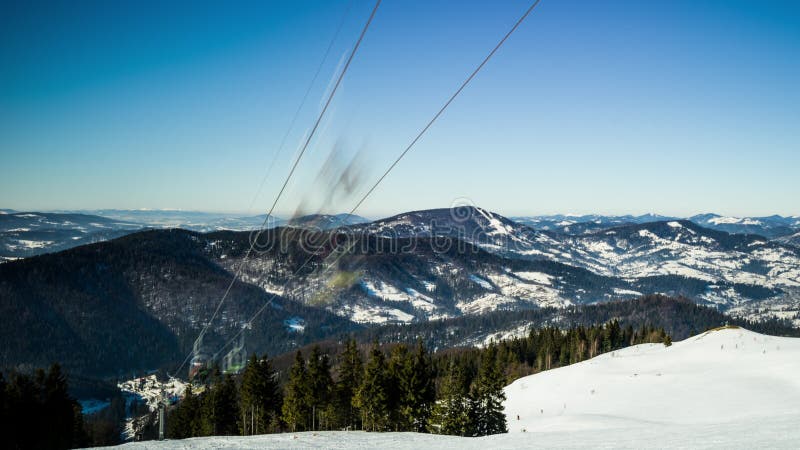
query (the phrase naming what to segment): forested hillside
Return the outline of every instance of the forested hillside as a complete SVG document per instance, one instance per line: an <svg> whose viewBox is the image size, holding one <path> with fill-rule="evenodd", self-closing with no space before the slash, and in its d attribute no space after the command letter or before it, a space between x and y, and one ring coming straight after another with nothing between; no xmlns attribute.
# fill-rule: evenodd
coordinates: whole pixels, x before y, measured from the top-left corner
<svg viewBox="0 0 800 450"><path fill-rule="evenodd" d="M203 326L210 320L235 271L243 269L201 343L203 352L218 359L231 348L222 346L238 333L244 335L242 354L253 352L277 354L317 341L363 330L366 335L387 342L412 342L421 336L432 348L479 344L493 333L513 333L515 328L551 323L598 323L628 314L633 325L643 318L679 336L728 320L719 311L692 309L710 292L725 290L753 300L740 304L754 309L758 304L784 298L777 288L737 283L712 282L678 275L654 275L633 280L605 275L555 261L506 257L452 237L412 237L391 239L374 235L345 234L340 231L308 231L296 228L276 228L262 234L251 257L243 260L252 236L242 232L197 233L181 230L156 230L140 232L117 239L0 265L0 340L9 344L0 349L0 367L25 369L60 362L68 373L92 376L115 376L138 371L179 366ZM640 302L628 307L583 306L639 297L642 291L687 296L681 307L654 309L657 303Z"/></svg>

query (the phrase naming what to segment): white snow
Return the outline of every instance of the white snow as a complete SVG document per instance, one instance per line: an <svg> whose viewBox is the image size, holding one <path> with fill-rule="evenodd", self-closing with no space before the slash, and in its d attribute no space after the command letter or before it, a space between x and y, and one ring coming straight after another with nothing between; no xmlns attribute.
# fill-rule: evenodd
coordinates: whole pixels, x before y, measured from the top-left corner
<svg viewBox="0 0 800 450"><path fill-rule="evenodd" d="M667 225L673 228L682 228L682 226L679 222L675 221L671 221L667 223Z"/></svg>
<svg viewBox="0 0 800 450"><path fill-rule="evenodd" d="M630 296L628 295L636 296L640 296L643 294L641 293L642 292L625 289L618 288L614 288L614 293L618 295L623 295Z"/></svg>
<svg viewBox="0 0 800 450"><path fill-rule="evenodd" d="M535 272L521 271L513 273L520 278L525 280L534 282L539 284L550 285L552 284L552 276L541 272Z"/></svg>
<svg viewBox="0 0 800 450"><path fill-rule="evenodd" d="M730 224L753 225L760 225L763 223L758 220L750 218L724 217L714 217L716 218L709 219L708 222L716 225L725 224Z"/></svg>
<svg viewBox="0 0 800 450"><path fill-rule="evenodd" d="M336 312L350 318L350 320L359 323L373 323L377 324L390 323L409 323L414 320L414 316L399 309L378 306L364 305L356 303L351 305L344 305Z"/></svg>
<svg viewBox="0 0 800 450"><path fill-rule="evenodd" d="M29 249L42 248L46 247L53 244L53 241L38 241L18 239L17 241L24 247Z"/></svg>
<svg viewBox="0 0 800 450"><path fill-rule="evenodd" d="M505 305L515 303L516 300L510 297L493 293L489 293L487 294L468 301L461 301L456 304L456 307L464 314L479 314L496 310Z"/></svg>
<svg viewBox="0 0 800 450"><path fill-rule="evenodd" d="M292 332L303 333L305 330L305 321L300 317L294 316L284 321L284 325L286 326L288 330Z"/></svg>
<svg viewBox="0 0 800 450"><path fill-rule="evenodd" d="M373 281L368 279L364 279L359 282L363 289L371 296L379 298L386 301L399 302L408 302L415 308L425 311L429 313L436 312L439 308L435 303L434 299L412 288L406 288L404 292L392 285L381 281ZM401 319L405 322L413 320L413 316L403 313L401 315L411 317L408 319ZM427 289L433 290L434 285L431 283L424 283Z"/></svg>
<svg viewBox="0 0 800 450"><path fill-rule="evenodd" d="M483 288L487 290L491 290L493 289L491 283L490 283L486 280L476 275L472 274L470 276L469 274L469 279L479 285Z"/></svg>
<svg viewBox="0 0 800 450"><path fill-rule="evenodd" d="M712 429L734 425L732 429L751 430L761 424L791 418L800 424L800 339L772 337L737 328L729 328L705 333L666 347L660 344L638 345L603 355L581 363L519 379L506 388L508 399L505 405L511 433L564 432L626 428L629 434L652 433L654 428L697 429ZM800 427L794 432L795 439L800 439ZM768 440L761 443L762 448L771 446ZM719 447L729 446L718 442Z"/></svg>

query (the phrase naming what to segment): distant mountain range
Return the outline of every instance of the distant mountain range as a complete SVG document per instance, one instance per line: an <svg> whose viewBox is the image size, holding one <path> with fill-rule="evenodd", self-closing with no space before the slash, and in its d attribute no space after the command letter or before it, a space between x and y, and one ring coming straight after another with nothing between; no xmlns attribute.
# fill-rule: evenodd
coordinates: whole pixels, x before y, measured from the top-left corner
<svg viewBox="0 0 800 450"><path fill-rule="evenodd" d="M0 265L1 342L14 344L0 353L0 366L41 363L64 356L65 349L71 349L74 366L93 373L111 373L132 368L155 368L181 357L214 310L234 272L241 267L241 276L203 342L212 352L239 330L247 330L249 348L273 353L367 326L416 323L488 314L554 308L561 310L656 294L682 296L739 317L755 320L778 318L800 327L800 248L757 235L737 234L706 228L686 219L617 224L609 228L577 234L538 229L479 208L415 211L372 222L335 228L335 218L319 216L267 230L260 238L250 259L243 260L253 237L247 231L218 231L207 233L173 229L124 229L128 236ZM47 227L74 227L45 214L13 213L10 221L36 220ZM137 224L105 218L103 222L81 216L67 220L85 228ZM257 322L247 321L266 302L271 302Z"/></svg>
<svg viewBox="0 0 800 450"><path fill-rule="evenodd" d="M315 214L294 218L289 220L273 217L265 222L266 215L243 217L231 214L165 210L98 210L78 212L20 212L3 208L0 212L0 263L17 259L63 250L85 244L104 241L149 228L178 228L200 232L208 232L224 230L243 231L258 229L266 224L266 228L285 225L326 229L366 222L369 220L359 216Z"/></svg>
<svg viewBox="0 0 800 450"><path fill-rule="evenodd" d="M197 232L230 231L248 231L260 228L266 223L266 229L278 226L311 227L327 230L339 227L370 223L369 219L357 215L337 214L314 214L288 219L272 217L265 222L266 215L246 216L231 214L173 210L120 210L116 209L44 212L22 212L0 208L0 262L68 249L78 245L110 239L148 228L180 228ZM684 219L651 214L637 216L577 215L555 215L514 217L508 220L535 230L565 235L585 235L619 226ZM727 217L714 214L701 214L686 219L702 227L734 234L755 234L786 245L800 246L800 217L769 216L765 217ZM406 213L390 218L378 220L377 224L415 213ZM440 210L449 215L450 210Z"/></svg>
<svg viewBox="0 0 800 450"><path fill-rule="evenodd" d="M44 253L54 252L86 244L108 240L138 231L144 228L143 224L92 215L72 213L68 214L58 213L18 212L4 209L0 216L0 262L33 256Z"/></svg>
<svg viewBox="0 0 800 450"><path fill-rule="evenodd" d="M770 238L774 238L790 235L800 231L800 217L796 216L787 217L776 215L764 217L728 217L710 213L697 215L685 218L648 214L636 216L631 215L617 216L591 215L561 215L514 217L513 220L540 230L552 231L567 234L585 234L627 224L639 224L659 221L688 220L703 227L735 234L755 234Z"/></svg>

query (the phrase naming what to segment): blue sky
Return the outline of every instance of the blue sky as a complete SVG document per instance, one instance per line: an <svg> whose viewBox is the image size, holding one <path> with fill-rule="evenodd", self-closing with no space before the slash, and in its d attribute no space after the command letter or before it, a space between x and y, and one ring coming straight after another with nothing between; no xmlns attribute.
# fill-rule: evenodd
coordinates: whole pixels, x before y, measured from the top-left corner
<svg viewBox="0 0 800 450"><path fill-rule="evenodd" d="M407 210L449 206L458 197L507 215L558 213L656 213L682 215L713 211L731 215L800 214L800 3L725 1L544 1L359 211L361 215L380 216ZM323 97L372 9L371 1L344 2L135 2L3 2L0 13L0 207L27 210L121 208L160 208L257 213L269 207L302 139L321 109ZM384 0L322 126L277 210L283 215L302 210L345 211L402 150L529 5L518 0L453 2ZM255 192L340 21L344 24L287 144L259 195ZM330 196L323 169L335 147L339 166L355 157L360 182L352 193Z"/></svg>

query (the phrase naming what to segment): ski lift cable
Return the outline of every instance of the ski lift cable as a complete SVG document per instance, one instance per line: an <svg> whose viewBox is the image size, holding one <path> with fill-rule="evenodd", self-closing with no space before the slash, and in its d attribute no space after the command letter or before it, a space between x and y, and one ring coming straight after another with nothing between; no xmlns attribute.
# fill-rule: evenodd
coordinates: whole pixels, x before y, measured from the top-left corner
<svg viewBox="0 0 800 450"><path fill-rule="evenodd" d="M293 130L298 118L306 103L311 91L316 83L319 76L341 31L352 5L352 0L348 4L336 30L330 41L322 59L319 64L302 98L302 99L291 120L288 128L282 138L278 147L271 160L269 165L249 206L248 211L252 210L253 206L261 192L287 142L288 138Z"/></svg>
<svg viewBox="0 0 800 450"><path fill-rule="evenodd" d="M448 107L507 40L542 0L535 0L531 5L477 67L467 78L409 144L392 163L381 176L359 200L356 204L340 221L342 222L353 215L356 211L414 146ZM254 314L246 323L250 325L274 300L277 294L272 293L269 299ZM245 328L243 328L227 342L212 357L213 361L229 345L233 342L243 333ZM340 254L325 270L335 265L350 249ZM309 263L309 257L304 264L294 272L295 276ZM288 280L284 285L282 291L288 286Z"/></svg>
<svg viewBox="0 0 800 450"><path fill-rule="evenodd" d="M241 273L244 266L265 228L267 223L306 151L335 95L369 27L382 0L377 0L375 5L353 48L326 101L293 164L265 218L263 223L250 243L249 247L211 317L199 334L195 341L201 340L218 314L224 302ZM178 373L192 356L193 350L187 356L175 372Z"/></svg>

